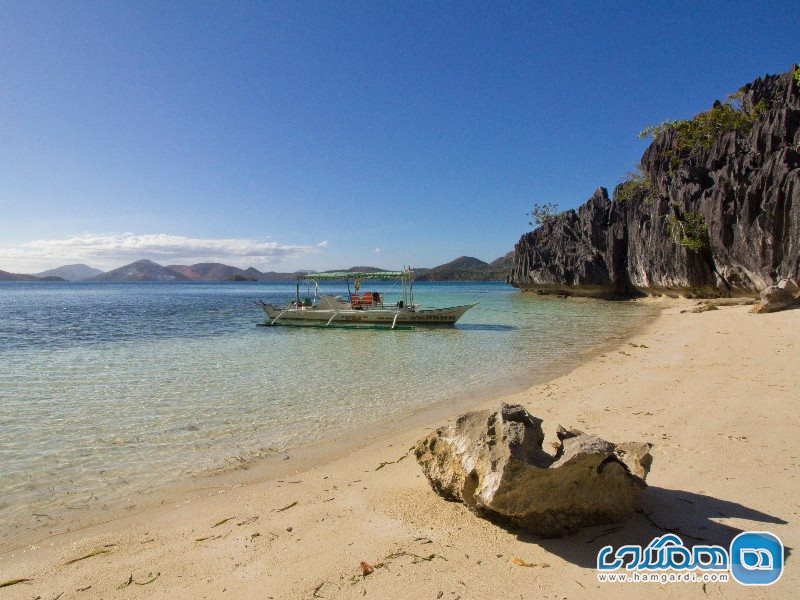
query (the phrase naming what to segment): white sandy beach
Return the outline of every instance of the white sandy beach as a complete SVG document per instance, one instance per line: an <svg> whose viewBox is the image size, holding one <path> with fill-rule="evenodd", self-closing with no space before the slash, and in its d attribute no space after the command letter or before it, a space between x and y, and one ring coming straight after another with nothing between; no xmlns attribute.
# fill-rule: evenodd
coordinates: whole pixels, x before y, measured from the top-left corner
<svg viewBox="0 0 800 600"><path fill-rule="evenodd" d="M291 473L250 478L248 484L233 483L234 478L210 478L208 490L90 527L41 539L32 545L7 549L0 553L0 582L18 579L30 580L0 589L0 598L88 598L420 598L453 600L470 598L697 597L796 597L800 587L793 549L800 544L799 528L800 394L800 309L756 316L740 305L700 314L681 314L677 304L617 348L596 355L567 374L549 382L483 405L496 408L501 401L521 403L542 419L551 440L557 425L576 427L611 441L652 441L654 460L641 512L622 525L595 528L564 539L544 540L504 529L471 514L463 505L444 501L432 491L408 448L442 421L427 422L308 467L298 460ZM668 530L676 530L688 542L701 539L725 545L741 530L768 530L782 537L788 556L782 580L768 588L745 588L737 584L600 584L594 566L600 546L645 543ZM361 560L375 567L370 576L361 576ZM534 566L517 566L515 558Z"/></svg>

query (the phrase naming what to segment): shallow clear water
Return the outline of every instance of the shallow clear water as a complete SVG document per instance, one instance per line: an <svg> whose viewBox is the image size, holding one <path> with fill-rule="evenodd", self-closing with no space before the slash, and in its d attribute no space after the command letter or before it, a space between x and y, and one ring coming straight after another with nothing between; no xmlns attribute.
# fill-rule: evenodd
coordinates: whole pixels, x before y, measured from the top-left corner
<svg viewBox="0 0 800 600"><path fill-rule="evenodd" d="M640 323L650 309L627 303L576 302L530 296L500 283L418 283L415 297L425 305L442 306L479 302L454 328L417 329L413 331L329 330L256 326L265 320L254 299L284 303L295 294L293 284L173 284L0 283L0 522L9 524L71 497L109 498L213 466L228 458L301 445L435 401L469 395L527 377ZM390 294L399 292L395 284L378 283L374 287ZM340 294L338 285L322 289Z"/></svg>

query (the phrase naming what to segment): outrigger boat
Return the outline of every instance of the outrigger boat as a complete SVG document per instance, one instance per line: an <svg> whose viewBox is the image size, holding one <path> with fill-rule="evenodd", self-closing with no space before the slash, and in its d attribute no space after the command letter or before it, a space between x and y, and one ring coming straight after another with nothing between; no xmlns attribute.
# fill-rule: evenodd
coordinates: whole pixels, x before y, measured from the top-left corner
<svg viewBox="0 0 800 600"><path fill-rule="evenodd" d="M444 308L424 308L414 302L413 271L406 269L392 272L332 272L301 275L297 277L296 296L285 308L261 301L257 302L268 316L267 325L294 325L328 327L350 327L408 329L416 325L453 325L468 310L478 303ZM400 300L393 304L385 302L384 294L374 291L358 293L362 282L370 280L399 280L401 287ZM339 295L319 294L319 282L329 280L347 281L347 300ZM314 286L314 298L300 299L300 287L303 282ZM356 293L351 293L350 284L353 280Z"/></svg>

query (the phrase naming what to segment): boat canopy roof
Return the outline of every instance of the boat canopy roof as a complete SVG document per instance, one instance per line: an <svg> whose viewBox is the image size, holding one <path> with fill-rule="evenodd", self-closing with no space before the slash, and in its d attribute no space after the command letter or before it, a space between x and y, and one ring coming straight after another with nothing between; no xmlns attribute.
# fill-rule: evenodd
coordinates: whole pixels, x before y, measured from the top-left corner
<svg viewBox="0 0 800 600"><path fill-rule="evenodd" d="M413 272L408 269L403 271L387 271L365 272L353 272L347 271L333 272L311 273L298 276L298 279L331 280L356 279L373 279L377 280L386 279L399 279L411 276Z"/></svg>

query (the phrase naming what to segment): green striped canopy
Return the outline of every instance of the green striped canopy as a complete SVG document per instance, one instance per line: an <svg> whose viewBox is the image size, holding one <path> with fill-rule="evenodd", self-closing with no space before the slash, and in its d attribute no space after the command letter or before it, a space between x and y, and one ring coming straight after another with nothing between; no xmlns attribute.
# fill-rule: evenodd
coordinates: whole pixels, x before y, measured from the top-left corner
<svg viewBox="0 0 800 600"><path fill-rule="evenodd" d="M298 276L298 279L331 280L336 279L340 280L345 279L397 279L410 276L413 273L409 271L390 271L368 272L332 272L314 273Z"/></svg>

